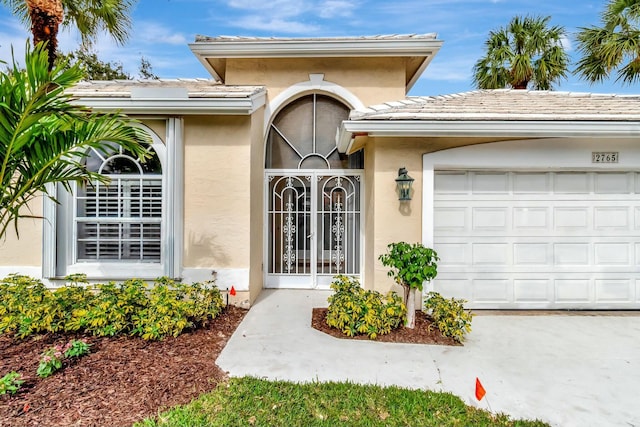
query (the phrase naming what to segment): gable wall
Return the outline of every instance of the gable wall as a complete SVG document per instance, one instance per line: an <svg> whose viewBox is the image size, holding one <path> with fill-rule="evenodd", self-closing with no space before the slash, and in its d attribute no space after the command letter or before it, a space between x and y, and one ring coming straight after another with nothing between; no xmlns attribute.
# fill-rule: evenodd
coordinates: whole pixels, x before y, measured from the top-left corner
<svg viewBox="0 0 640 427"><path fill-rule="evenodd" d="M371 105L394 99L401 99L405 97L405 58L282 58L278 59L228 59L227 63L225 83L229 85L263 85L267 87L270 100L287 88L297 83L309 80L309 74L324 74L324 80L340 85L351 91L366 105Z"/></svg>

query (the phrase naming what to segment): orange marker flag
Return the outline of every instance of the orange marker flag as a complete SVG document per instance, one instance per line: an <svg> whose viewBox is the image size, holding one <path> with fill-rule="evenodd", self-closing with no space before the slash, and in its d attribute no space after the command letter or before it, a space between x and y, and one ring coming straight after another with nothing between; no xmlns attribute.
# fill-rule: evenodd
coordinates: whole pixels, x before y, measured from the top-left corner
<svg viewBox="0 0 640 427"><path fill-rule="evenodd" d="M230 293L231 296L235 296L236 295L236 291L234 287L232 286L229 293Z"/></svg>
<svg viewBox="0 0 640 427"><path fill-rule="evenodd" d="M482 400L486 393L486 392L479 379L476 377L475 391L475 395L477 400L480 401Z"/></svg>

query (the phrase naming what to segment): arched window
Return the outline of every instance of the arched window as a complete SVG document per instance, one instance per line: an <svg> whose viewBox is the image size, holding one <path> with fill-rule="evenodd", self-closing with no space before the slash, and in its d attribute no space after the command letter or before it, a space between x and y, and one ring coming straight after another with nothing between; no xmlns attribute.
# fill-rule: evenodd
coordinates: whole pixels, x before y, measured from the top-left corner
<svg viewBox="0 0 640 427"><path fill-rule="evenodd" d="M348 119L350 109L339 101L328 96L314 93L295 100L282 109L272 122L267 138L266 169L337 169L362 168L362 152L352 156L340 155L337 150L335 141L337 129L342 121Z"/></svg>
<svg viewBox="0 0 640 427"><path fill-rule="evenodd" d="M153 155L143 163L121 148L115 148L106 153L91 149L86 159L87 168L91 171L100 173L110 178L110 182L106 185L96 181L76 189L74 200L75 261L80 262L115 261L160 262L162 257L162 231L163 189L162 168L160 160L154 149L150 147L149 152Z"/></svg>

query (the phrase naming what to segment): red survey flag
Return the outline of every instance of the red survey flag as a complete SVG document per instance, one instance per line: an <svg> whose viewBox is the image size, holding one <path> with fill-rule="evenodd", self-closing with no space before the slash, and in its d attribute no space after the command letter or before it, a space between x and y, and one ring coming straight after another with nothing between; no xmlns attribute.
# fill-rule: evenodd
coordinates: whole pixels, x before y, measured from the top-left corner
<svg viewBox="0 0 640 427"><path fill-rule="evenodd" d="M477 378L476 377L475 391L475 395L477 400L480 401L482 400L486 393L486 392L479 379Z"/></svg>
<svg viewBox="0 0 640 427"><path fill-rule="evenodd" d="M236 291L234 287L232 286L229 293L230 293L231 296L235 296L236 295Z"/></svg>

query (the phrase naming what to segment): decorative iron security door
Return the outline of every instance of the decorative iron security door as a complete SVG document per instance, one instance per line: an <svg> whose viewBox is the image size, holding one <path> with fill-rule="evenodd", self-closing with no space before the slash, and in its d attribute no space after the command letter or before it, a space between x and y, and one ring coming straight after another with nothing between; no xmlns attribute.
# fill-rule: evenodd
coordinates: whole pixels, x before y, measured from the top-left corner
<svg viewBox="0 0 640 427"><path fill-rule="evenodd" d="M290 173L270 172L266 174L267 196L268 260L266 286L288 288L328 288L333 276L340 274L360 275L361 243L361 202L360 198L361 174L350 171L342 172L330 170L316 171L297 170Z"/></svg>

